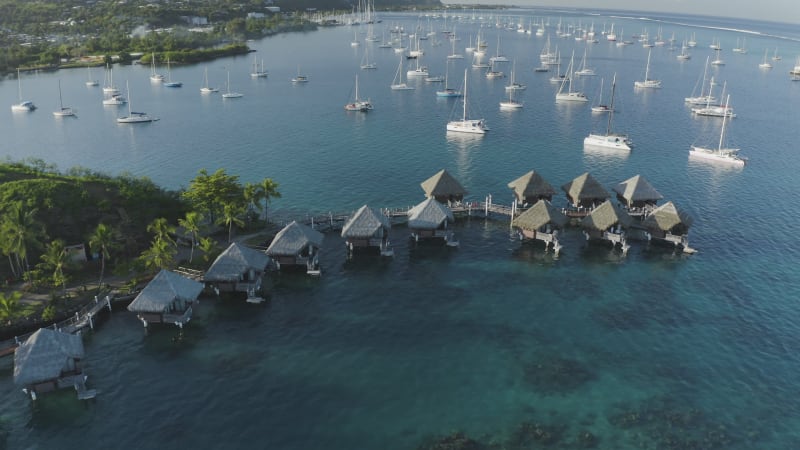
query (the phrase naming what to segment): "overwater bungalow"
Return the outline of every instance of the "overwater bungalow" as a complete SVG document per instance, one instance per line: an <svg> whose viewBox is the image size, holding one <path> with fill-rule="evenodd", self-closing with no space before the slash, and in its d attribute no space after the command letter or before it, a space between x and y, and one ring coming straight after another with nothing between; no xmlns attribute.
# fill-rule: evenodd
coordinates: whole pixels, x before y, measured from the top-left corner
<svg viewBox="0 0 800 450"><path fill-rule="evenodd" d="M445 170L443 169L420 184L423 189L427 198L433 198L443 204L450 205L461 202L467 193L463 186Z"/></svg>
<svg viewBox="0 0 800 450"><path fill-rule="evenodd" d="M152 323L174 324L181 328L191 320L192 314L192 307L205 286L201 283L167 270L162 269L145 287L128 306L128 311L135 312L145 327Z"/></svg>
<svg viewBox="0 0 800 450"><path fill-rule="evenodd" d="M693 220L689 215L679 209L670 201L656 208L649 214L642 224L646 229L651 240L657 240L673 244L675 246L681 246L686 253L694 253L694 249L690 248L688 244L688 232Z"/></svg>
<svg viewBox="0 0 800 450"><path fill-rule="evenodd" d="M512 221L512 226L517 229L523 238L539 240L544 242L546 251L552 243L554 252L558 254L561 247L558 240L558 230L562 229L570 219L546 199L539 199L534 205Z"/></svg>
<svg viewBox="0 0 800 450"><path fill-rule="evenodd" d="M540 200L552 201L552 197L556 193L553 187L539 174L534 171L530 171L508 184L508 187L513 190L517 204L526 207L536 203Z"/></svg>
<svg viewBox="0 0 800 450"><path fill-rule="evenodd" d="M626 241L625 229L631 225L633 220L629 214L620 207L609 200L607 200L591 211L591 213L582 219L581 224L587 240L602 240L611 242L613 246L619 244L622 250L623 254L627 253L629 246Z"/></svg>
<svg viewBox="0 0 800 450"><path fill-rule="evenodd" d="M318 254L324 238L323 234L305 225L293 221L281 230L275 237L266 252L276 264L279 270L290 267L304 267L307 273L311 275L321 275L321 270L319 265Z"/></svg>
<svg viewBox="0 0 800 450"><path fill-rule="evenodd" d="M247 303L260 303L264 299L260 296L262 285L262 277L270 261L270 257L262 251L256 250L238 243L234 242L217 257L204 276L205 284L214 288L216 292L242 292L247 294Z"/></svg>
<svg viewBox="0 0 800 450"><path fill-rule="evenodd" d="M626 206L630 215L642 217L651 211L663 197L642 175L637 175L616 185L613 189L616 194L619 201Z"/></svg>
<svg viewBox="0 0 800 450"><path fill-rule="evenodd" d="M364 205L344 224L341 234L351 254L357 249L377 249L382 256L392 256L394 254L389 242L389 231L391 228L391 222L389 218L379 211Z"/></svg>
<svg viewBox="0 0 800 450"><path fill-rule="evenodd" d="M584 214L605 201L610 198L609 194L588 172L579 176L561 187L566 194L569 202L573 207L577 209L577 213Z"/></svg>
<svg viewBox="0 0 800 450"><path fill-rule="evenodd" d="M35 332L16 349L14 356L14 383L23 387L23 392L31 396L31 400L36 400L38 395L64 388L74 388L78 393L78 399L86 399L93 398L96 394L96 390L87 390L85 384L87 377L84 373L82 361L85 355L83 343L80 336L42 328Z"/></svg>
<svg viewBox="0 0 800 450"><path fill-rule="evenodd" d="M442 239L449 246L458 246L458 241L456 241L452 231L448 229L448 225L454 221L454 216L450 209L433 198L428 199L408 210L408 227L411 231L413 237L417 242L421 239Z"/></svg>

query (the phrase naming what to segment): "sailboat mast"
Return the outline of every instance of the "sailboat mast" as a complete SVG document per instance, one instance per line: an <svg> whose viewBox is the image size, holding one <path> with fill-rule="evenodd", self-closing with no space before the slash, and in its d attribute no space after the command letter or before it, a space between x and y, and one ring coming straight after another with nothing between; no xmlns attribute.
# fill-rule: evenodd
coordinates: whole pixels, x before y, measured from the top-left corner
<svg viewBox="0 0 800 450"><path fill-rule="evenodd" d="M63 101L62 96L61 85L60 78L59 80L59 105L61 110L63 110Z"/></svg>
<svg viewBox="0 0 800 450"><path fill-rule="evenodd" d="M616 74L615 72L612 82L612 86L611 99L609 107L609 111L607 125L607 135L611 134L613 118L614 108L615 87L616 85Z"/></svg>
<svg viewBox="0 0 800 450"><path fill-rule="evenodd" d="M467 96L467 70L465 69L464 85L463 102L463 110L462 121L466 121Z"/></svg>
<svg viewBox="0 0 800 450"><path fill-rule="evenodd" d="M649 67L651 54L651 50L649 50L648 53L648 57L646 67L646 69L644 81L647 82L649 79Z"/></svg>
<svg viewBox="0 0 800 450"><path fill-rule="evenodd" d="M724 139L724 135L727 115L729 99L729 94L726 98L725 109L723 113L723 119L718 148L718 151L721 151Z"/></svg>

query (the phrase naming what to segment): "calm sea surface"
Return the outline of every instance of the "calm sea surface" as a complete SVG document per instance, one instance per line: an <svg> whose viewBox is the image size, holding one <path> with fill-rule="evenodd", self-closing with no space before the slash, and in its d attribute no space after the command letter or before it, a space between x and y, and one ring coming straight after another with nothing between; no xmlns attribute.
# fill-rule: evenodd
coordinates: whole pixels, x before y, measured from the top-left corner
<svg viewBox="0 0 800 450"><path fill-rule="evenodd" d="M12 113L9 107L19 99L16 79L0 82L0 156L41 158L65 170L74 166L147 177L169 188L185 187L198 170L223 168L245 181L275 178L283 195L271 208L280 215L414 205L424 198L418 183L445 167L479 200L492 193L495 202L510 204L508 183L533 168L557 188L587 170L607 187L640 173L666 197L695 218L689 241L700 252L690 257L636 243L625 258L602 247L586 246L577 229L564 233L564 249L559 258L511 237L507 220L464 219L455 225L462 246L456 249L411 245L404 225L393 228L396 257L346 259L341 237L326 235L321 278L281 274L270 278L270 300L264 307L203 300L188 329L154 328L147 337L136 317L118 310L86 342L90 386L100 391L95 402L80 403L71 391L43 398L34 405L13 385L11 357L0 362L0 448L139 448L411 449L459 429L472 438L510 448L545 447L785 449L800 448L800 284L797 212L790 202L797 197L800 83L788 80L800 50L796 26L675 16L655 20L591 15L532 16L530 11L505 12L502 21L549 20L552 45L579 64L584 52L599 76L577 79L575 87L590 96L589 104L555 105L551 74L534 73L546 38L497 28L487 12L473 22L470 11L462 21L447 17L460 39L455 46L460 54L481 29L491 57L498 49L516 61L516 80L529 86L519 97L526 107L509 113L498 110L508 79L490 80L469 67L470 114L485 117L492 131L482 138L447 138L445 122L460 115L460 102L434 97L439 85L412 79L413 91L389 90L400 58L394 52L363 41L367 28L341 27L274 37L249 44L258 51L248 56L172 68L171 79L185 82L180 90L150 84L148 66L114 66L114 84L130 88L132 108L161 118L157 123L133 126L114 123L128 108L101 106L101 88L86 87L87 69L22 75L23 96L39 105L35 113ZM721 40L726 66L709 69L718 96L725 81L738 117L729 124L730 143L750 159L745 169L733 170L687 160L693 143L717 145L721 120L693 117L682 100L693 93L714 38ZM653 47L650 76L664 81L661 90L635 91L632 82L643 79L648 51L639 43L621 48L604 41L594 45L554 36L557 21L620 31L625 40L645 30L677 38L676 49ZM637 145L628 156L583 152L582 139L591 131L605 130L605 118L590 114L604 77L606 101L612 74L617 73L615 130L628 133ZM471 58L446 63L452 47L442 34L423 42L423 64L460 87ZM386 14L374 32L389 39L388 26L442 30L445 20ZM211 84L243 93L245 97L231 101L198 93L207 67ZM370 114L346 113L342 106L353 98L357 74L360 94L376 106ZM78 109L78 119L54 119L60 79L64 104ZM688 62L677 61L681 41L695 32L698 44ZM268 79L249 78L254 55L271 72ZM766 50L771 58L776 51L782 58L770 72L758 69ZM366 45L378 70L359 70ZM746 38L747 55L730 52L737 40ZM312 80L303 86L288 82L299 71Z"/></svg>

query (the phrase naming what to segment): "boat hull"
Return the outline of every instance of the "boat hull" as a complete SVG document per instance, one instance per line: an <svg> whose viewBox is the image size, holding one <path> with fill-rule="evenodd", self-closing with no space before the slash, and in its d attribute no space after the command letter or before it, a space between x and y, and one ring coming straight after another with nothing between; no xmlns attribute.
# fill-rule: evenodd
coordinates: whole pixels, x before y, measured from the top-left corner
<svg viewBox="0 0 800 450"><path fill-rule="evenodd" d="M452 121L447 124L446 129L448 132L452 132L476 134L485 134L488 130L484 123L483 119L475 120L471 120L467 119L467 120Z"/></svg>

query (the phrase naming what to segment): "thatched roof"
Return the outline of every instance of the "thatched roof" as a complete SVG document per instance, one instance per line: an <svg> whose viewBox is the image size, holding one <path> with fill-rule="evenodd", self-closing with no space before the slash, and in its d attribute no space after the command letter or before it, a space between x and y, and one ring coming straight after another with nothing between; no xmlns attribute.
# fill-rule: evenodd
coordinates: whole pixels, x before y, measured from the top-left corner
<svg viewBox="0 0 800 450"><path fill-rule="evenodd" d="M670 201L653 210L643 222L643 226L649 229L658 229L664 231L668 231L681 224L688 228L693 224L693 219L687 214L679 209Z"/></svg>
<svg viewBox="0 0 800 450"><path fill-rule="evenodd" d="M516 195L517 199L521 201L526 198L546 197L551 198L555 193L554 188L540 175L533 171L531 171L509 183L508 187L512 189Z"/></svg>
<svg viewBox="0 0 800 450"><path fill-rule="evenodd" d="M585 200L604 200L609 198L609 194L588 172L579 176L568 183L562 186L562 189L575 204Z"/></svg>
<svg viewBox="0 0 800 450"><path fill-rule="evenodd" d="M134 312L146 312L159 313L167 311L170 305L176 301L192 302L196 300L203 288L203 284L185 277L181 275L162 269L147 285L128 306L128 310Z"/></svg>
<svg viewBox="0 0 800 450"><path fill-rule="evenodd" d="M426 197L430 198L437 197L463 197L467 192L456 179L451 176L446 170L442 169L430 178L421 183L421 186L425 192Z"/></svg>
<svg viewBox="0 0 800 450"><path fill-rule="evenodd" d="M266 252L269 256L278 255L298 255L307 245L312 244L317 247L321 246L324 238L323 234L305 225L293 221L281 230L275 237Z"/></svg>
<svg viewBox="0 0 800 450"><path fill-rule="evenodd" d="M446 220L454 221L454 217L451 210L434 199L430 198L415 206L408 211L408 227L416 229L437 229Z"/></svg>
<svg viewBox="0 0 800 450"><path fill-rule="evenodd" d="M42 328L34 333L16 349L14 357L14 382L19 385L29 385L58 378L62 372L74 369L74 360L84 358L84 347L81 337L53 330Z"/></svg>
<svg viewBox="0 0 800 450"><path fill-rule="evenodd" d="M609 200L606 200L581 221L581 226L585 228L589 228L603 231L608 229L614 225L619 224L623 227L627 227L631 225L632 219L628 213L623 210L618 206Z"/></svg>
<svg viewBox="0 0 800 450"><path fill-rule="evenodd" d="M217 257L204 276L204 281L238 281L242 274L246 273L251 269L257 272L263 272L271 259L264 252L253 249L238 243L234 242L223 252Z"/></svg>
<svg viewBox="0 0 800 450"><path fill-rule="evenodd" d="M648 182L641 175L637 175L616 185L613 190L629 204L636 202L656 202L664 197Z"/></svg>
<svg viewBox="0 0 800 450"><path fill-rule="evenodd" d="M548 201L541 199L533 206L512 221L512 225L524 229L534 231L546 224L551 223L558 227L563 227L570 219Z"/></svg>
<svg viewBox="0 0 800 450"><path fill-rule="evenodd" d="M391 228L391 223L388 217L383 214L379 211L364 205L351 217L343 227L341 234L342 237L369 237L374 235L379 229L383 228L387 230Z"/></svg>

